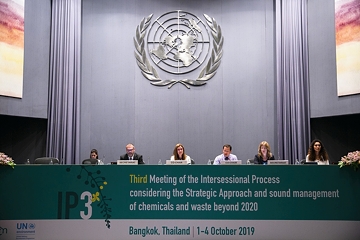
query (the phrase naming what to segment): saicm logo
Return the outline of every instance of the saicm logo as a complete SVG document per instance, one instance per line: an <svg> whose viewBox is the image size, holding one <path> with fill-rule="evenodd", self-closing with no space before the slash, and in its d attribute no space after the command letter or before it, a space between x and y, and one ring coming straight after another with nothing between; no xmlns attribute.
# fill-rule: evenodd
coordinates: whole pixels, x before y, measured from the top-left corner
<svg viewBox="0 0 360 240"><path fill-rule="evenodd" d="M4 234L7 234L7 228L2 228L0 225L0 236Z"/></svg>

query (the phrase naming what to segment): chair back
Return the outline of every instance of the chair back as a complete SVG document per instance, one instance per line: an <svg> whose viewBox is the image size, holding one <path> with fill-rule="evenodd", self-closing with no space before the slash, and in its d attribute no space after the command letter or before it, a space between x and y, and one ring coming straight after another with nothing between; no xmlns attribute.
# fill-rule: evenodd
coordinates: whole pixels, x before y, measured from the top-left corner
<svg viewBox="0 0 360 240"><path fill-rule="evenodd" d="M96 159L86 159L82 161L82 164L84 164L97 165L98 164L98 160Z"/></svg>
<svg viewBox="0 0 360 240"><path fill-rule="evenodd" d="M51 160L53 164L59 164L59 160L57 158L49 157L43 157L39 158L36 158L34 162L34 164L50 164Z"/></svg>
<svg viewBox="0 0 360 240"><path fill-rule="evenodd" d="M254 163L254 159L248 159L247 162L248 165L253 165Z"/></svg>
<svg viewBox="0 0 360 240"><path fill-rule="evenodd" d="M191 165L195 164L195 162L192 158L191 161Z"/></svg>

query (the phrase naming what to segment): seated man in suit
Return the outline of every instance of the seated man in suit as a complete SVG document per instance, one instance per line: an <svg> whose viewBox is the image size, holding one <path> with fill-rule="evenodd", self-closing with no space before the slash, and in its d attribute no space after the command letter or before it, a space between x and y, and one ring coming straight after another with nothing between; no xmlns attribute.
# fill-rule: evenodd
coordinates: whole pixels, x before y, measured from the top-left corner
<svg viewBox="0 0 360 240"><path fill-rule="evenodd" d="M120 160L138 160L138 164L145 164L143 160L143 159L142 155L135 153L135 146L132 144L130 143L126 145L126 154L120 156Z"/></svg>

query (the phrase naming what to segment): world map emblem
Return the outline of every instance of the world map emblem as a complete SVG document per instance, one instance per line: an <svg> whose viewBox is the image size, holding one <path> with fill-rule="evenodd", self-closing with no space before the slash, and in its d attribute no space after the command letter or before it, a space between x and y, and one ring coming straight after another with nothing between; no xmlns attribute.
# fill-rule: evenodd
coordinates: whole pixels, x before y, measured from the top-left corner
<svg viewBox="0 0 360 240"><path fill-rule="evenodd" d="M179 82L189 89L192 86L200 86L204 85L215 75L217 70L220 65L223 52L223 45L224 39L222 35L221 28L217 23L215 19L205 14L204 15L205 22L200 18L193 14L185 11L178 10L163 14L151 22L153 14L143 18L136 30L136 36L134 37L135 53L135 57L142 74L152 85L159 86L167 86L170 88ZM163 78L158 74L157 69L166 72L168 76L177 76L176 79L172 77L167 78ZM199 71L198 76L192 79L186 76L195 71Z"/></svg>

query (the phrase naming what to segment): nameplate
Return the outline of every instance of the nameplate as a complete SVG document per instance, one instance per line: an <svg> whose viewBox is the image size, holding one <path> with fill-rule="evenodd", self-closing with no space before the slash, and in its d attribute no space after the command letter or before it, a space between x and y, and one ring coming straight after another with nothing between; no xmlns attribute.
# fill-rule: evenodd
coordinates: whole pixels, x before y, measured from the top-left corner
<svg viewBox="0 0 360 240"><path fill-rule="evenodd" d="M189 163L185 160L166 160L166 165L186 165Z"/></svg>
<svg viewBox="0 0 360 240"><path fill-rule="evenodd" d="M138 160L117 160L117 165L138 165Z"/></svg>
<svg viewBox="0 0 360 240"><path fill-rule="evenodd" d="M242 161L240 160L221 160L220 163L222 165L241 165L242 163Z"/></svg>
<svg viewBox="0 0 360 240"><path fill-rule="evenodd" d="M270 165L287 165L289 164L288 161L289 160L267 160L267 164Z"/></svg>

